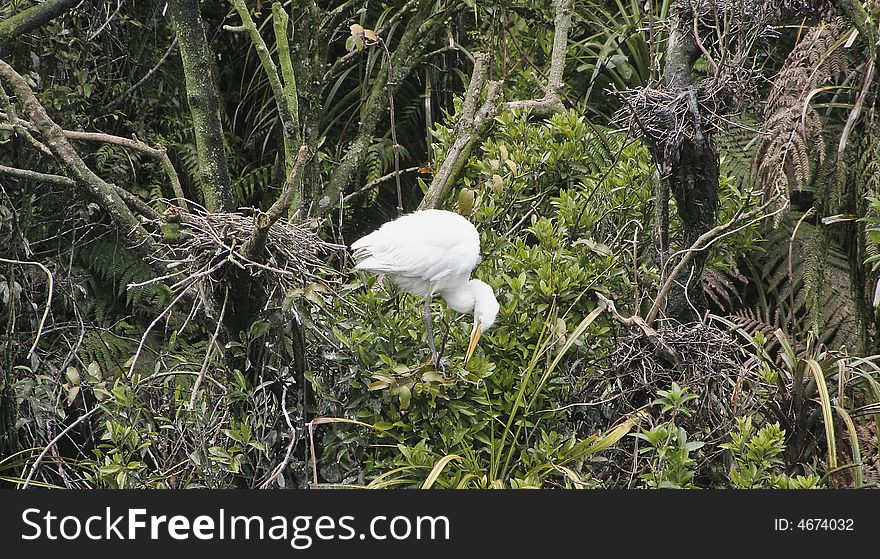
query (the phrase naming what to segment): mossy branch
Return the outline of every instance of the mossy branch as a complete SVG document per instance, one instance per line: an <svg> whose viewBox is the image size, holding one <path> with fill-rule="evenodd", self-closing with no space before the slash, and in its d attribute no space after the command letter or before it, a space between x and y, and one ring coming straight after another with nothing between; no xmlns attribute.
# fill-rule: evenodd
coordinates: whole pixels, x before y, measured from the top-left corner
<svg viewBox="0 0 880 559"><path fill-rule="evenodd" d="M51 119L22 76L6 63L0 60L0 79L16 97L18 103L26 110L47 146L71 178L87 192L110 216L121 232L135 242L142 252L151 252L155 244L152 238L142 226L138 218L131 211L120 196L119 188L106 182L94 173L84 162L68 140L60 126Z"/></svg>
<svg viewBox="0 0 880 559"><path fill-rule="evenodd" d="M248 33L260 60L264 71L268 78L282 125L286 167L288 171L294 163L295 156L293 149L297 142L297 128L294 124L288 99L277 68L267 46L250 14L249 10L244 0L229 0L242 21L242 29ZM285 12L280 8L277 11L273 5L273 15L276 11ZM286 24L283 35L286 40ZM287 54L287 61L290 62L288 49ZM290 75L293 75L291 64L290 69ZM277 25L281 22L276 22L276 34L277 32Z"/></svg>
<svg viewBox="0 0 880 559"><path fill-rule="evenodd" d="M290 113L293 131L293 139L296 144L301 142L299 130L299 103L295 71L294 72L288 35L289 17L280 2L273 2L273 18L274 30L281 72L284 83L284 98Z"/></svg>
<svg viewBox="0 0 880 559"><path fill-rule="evenodd" d="M551 55L551 63L546 84L544 90L544 96L540 99L532 100L512 101L505 104L505 110L526 108L540 116L548 116L563 110L562 93L564 85L564 75L573 8L573 0L554 0L555 13L553 45Z"/></svg>
<svg viewBox="0 0 880 559"><path fill-rule="evenodd" d="M187 204L178 175L164 147L153 147L136 139L132 139L101 133L72 131L64 130L65 137L75 140L107 143L115 145L141 153L155 160L160 166L167 177L177 200L177 204L184 209L188 209Z"/></svg>
<svg viewBox="0 0 880 559"><path fill-rule="evenodd" d="M475 65L468 88L465 94L453 142L420 204L419 209L437 208L463 172L474 145L488 135L495 117L504 110L527 109L539 116L548 116L565 109L562 100L563 80L573 7L573 0L554 0L555 11L553 48L551 55L551 64L543 97L539 99L511 101L500 105L502 82L498 81L489 82L486 99L477 111L477 104L487 79L489 56L484 54L475 55Z"/></svg>
<svg viewBox="0 0 880 559"><path fill-rule="evenodd" d="M0 46L4 46L22 35L39 28L78 4L82 0L47 0L0 22Z"/></svg>

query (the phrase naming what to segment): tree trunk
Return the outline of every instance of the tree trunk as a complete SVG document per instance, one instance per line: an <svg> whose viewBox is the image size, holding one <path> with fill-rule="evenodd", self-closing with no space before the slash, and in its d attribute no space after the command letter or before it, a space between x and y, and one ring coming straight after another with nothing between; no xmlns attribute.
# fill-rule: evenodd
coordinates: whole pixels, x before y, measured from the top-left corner
<svg viewBox="0 0 880 559"><path fill-rule="evenodd" d="M719 201L719 183L720 159L711 137L704 130L703 121L704 117L696 101L696 86L692 77L692 66L699 56L699 51L692 32L694 16L689 7L678 4L667 48L667 59L663 77L666 87L690 96L690 111L693 122L693 134L681 134L681 140L675 145L648 142L661 171L661 178L674 198L682 226L682 248L688 248L703 234L715 226ZM684 322L696 319L705 308L706 302L700 285L707 254L705 250L697 253L678 278L667 299L666 316ZM658 196L658 203L662 204L668 201L668 197ZM674 261L666 265L667 272L675 265Z"/></svg>
<svg viewBox="0 0 880 559"><path fill-rule="evenodd" d="M231 211L235 209L231 193L231 183L227 166L223 132L220 116L220 102L214 79L214 63L213 54L207 43L198 0L169 0L168 4L178 39L183 66L188 102L193 122L202 192L206 209L212 212Z"/></svg>

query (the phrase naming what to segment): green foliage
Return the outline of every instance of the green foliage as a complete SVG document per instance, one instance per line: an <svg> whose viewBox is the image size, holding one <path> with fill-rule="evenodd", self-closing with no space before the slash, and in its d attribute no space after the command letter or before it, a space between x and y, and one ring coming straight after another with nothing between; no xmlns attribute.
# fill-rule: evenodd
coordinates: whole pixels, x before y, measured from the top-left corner
<svg viewBox="0 0 880 559"><path fill-rule="evenodd" d="M668 419L653 427L632 435L637 438L646 442L647 446L638 452L650 456L650 470L640 475L648 488L671 489L694 488L693 479L696 462L691 455L705 445L700 441L689 441L687 431L675 422L676 417L680 415L688 416L692 414L685 404L696 399L697 395L690 393L687 387L682 388L673 382L670 389L658 391L658 398L651 403L660 408L660 416Z"/></svg>
<svg viewBox="0 0 880 559"><path fill-rule="evenodd" d="M742 489L770 488L787 489L801 489L816 488L820 486L820 479L815 476L789 476L782 470L784 463L782 456L785 450L785 433L778 423L767 424L757 430L753 424L753 416L738 418L736 429L731 435L731 442L721 445L732 452L734 463L729 476L734 487Z"/></svg>
<svg viewBox="0 0 880 559"><path fill-rule="evenodd" d="M743 291L744 301L754 301L754 305L733 309L731 320L753 332L761 329L766 339L773 340L773 330L782 327L789 328L801 335L811 332L830 347L845 346L855 350L862 346L863 327L859 322L858 300L851 286L850 260L845 248L826 236L823 226L799 212L789 212L778 228L767 228L762 232L766 237L761 250L746 252L743 257L744 265L739 268L748 274L748 286Z"/></svg>
<svg viewBox="0 0 880 559"><path fill-rule="evenodd" d="M105 304L111 305L117 301L124 301L125 306L143 306L154 309L163 307L169 301L170 289L162 283L129 288L129 284L145 282L154 278L152 270L142 259L118 243L110 240L97 239L90 243L88 250L80 252L81 257L92 273L93 290L96 295L104 297Z"/></svg>

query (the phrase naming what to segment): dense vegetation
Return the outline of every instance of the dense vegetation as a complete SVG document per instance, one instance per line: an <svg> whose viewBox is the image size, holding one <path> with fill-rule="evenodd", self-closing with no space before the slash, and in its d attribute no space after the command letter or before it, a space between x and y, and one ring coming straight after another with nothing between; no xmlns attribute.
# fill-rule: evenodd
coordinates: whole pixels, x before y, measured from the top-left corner
<svg viewBox="0 0 880 559"><path fill-rule="evenodd" d="M880 419L880 90L877 69L880 4L875 0L324 0L153 0L98 2L11 0L0 8L0 484L9 487L434 487L453 488L876 487L880 473L877 426ZM480 232L483 259L474 275L492 286L501 304L500 317L465 364L470 322L436 299L432 310L446 367L434 370L417 299L374 276L353 271L347 245L401 212L446 208L468 217Z"/></svg>

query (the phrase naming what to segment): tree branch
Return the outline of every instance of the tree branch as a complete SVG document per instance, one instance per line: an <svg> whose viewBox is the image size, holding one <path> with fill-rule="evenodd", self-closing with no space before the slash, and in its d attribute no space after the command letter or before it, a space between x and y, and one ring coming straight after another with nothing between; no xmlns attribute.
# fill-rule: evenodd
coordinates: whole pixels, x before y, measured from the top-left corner
<svg viewBox="0 0 880 559"><path fill-rule="evenodd" d="M299 148L298 154L281 194L266 213L259 212L256 217L256 227L253 234L246 242L242 250L243 254L250 260L257 261L266 246L269 231L272 225L282 217L287 214L298 190L299 180L299 173L309 154L309 148L304 145Z"/></svg>
<svg viewBox="0 0 880 559"><path fill-rule="evenodd" d="M121 197L119 188L106 182L91 171L65 137L64 132L48 115L24 79L11 66L0 60L0 80L8 86L18 101L26 110L43 137L47 146L58 160L69 176L87 191L98 204L108 212L113 220L124 234L132 238L143 251L150 251L154 246L153 238L144 230L139 220L129 209Z"/></svg>
<svg viewBox="0 0 880 559"><path fill-rule="evenodd" d="M523 100L507 102L499 106L502 81L490 82L486 99L477 112L476 105L488 74L488 56L484 54L475 55L475 64L470 83L465 95L453 142L419 206L419 209L435 208L440 204L463 171L474 145L486 137L496 116L501 112L516 109L528 109L540 116L548 116L565 109L562 100L563 80L569 33L571 25L573 0L554 0L555 11L553 48L551 55L551 63L543 98L535 100Z"/></svg>
<svg viewBox="0 0 880 559"><path fill-rule="evenodd" d="M158 162L168 178L177 199L177 204L184 209L188 209L187 204L178 175L164 147L153 147L136 139L132 139L101 133L63 130L64 135L69 139L83 141L99 142L112 144L142 153Z"/></svg>
<svg viewBox="0 0 880 559"><path fill-rule="evenodd" d="M475 57L475 64L471 79L462 104L461 115L456 125L454 139L419 206L419 210L437 207L461 174L475 143L485 137L499 109L498 103L501 93L502 82L496 81L490 82L487 97L478 111L476 107L479 97L488 76L489 56L484 53L477 53Z"/></svg>
<svg viewBox="0 0 880 559"><path fill-rule="evenodd" d="M43 2L14 15L0 23L0 46L6 45L21 35L34 31L78 4L82 0L47 0Z"/></svg>
<svg viewBox="0 0 880 559"><path fill-rule="evenodd" d="M676 280L689 262L699 253L707 249L720 239L740 230L745 227L766 219L771 218L788 207L785 203L769 214L759 215L773 204L777 204L778 200L774 199L742 215L738 212L728 222L718 225L699 236L691 246L676 253L670 259L680 256L681 257L663 283L645 320L646 324L651 326L656 318ZM746 225L741 225L744 221Z"/></svg>
<svg viewBox="0 0 880 559"><path fill-rule="evenodd" d="M276 67L266 44L255 24L244 0L229 0L242 20L242 29L247 32L259 57L263 69L268 79L282 125L285 156L285 166L289 170L294 163L293 147L296 143L297 131L294 125L291 108ZM273 13L279 12L284 15L283 9L273 9ZM286 40L286 27L284 36ZM279 54L281 49L279 44Z"/></svg>
<svg viewBox="0 0 880 559"><path fill-rule="evenodd" d="M540 116L548 116L564 110L562 99L562 93L564 86L564 72L566 61L569 34L573 9L573 0L554 0L555 11L554 30L554 37L551 58L551 63L543 98L536 100L511 101L504 105L504 110L519 109L528 109Z"/></svg>

